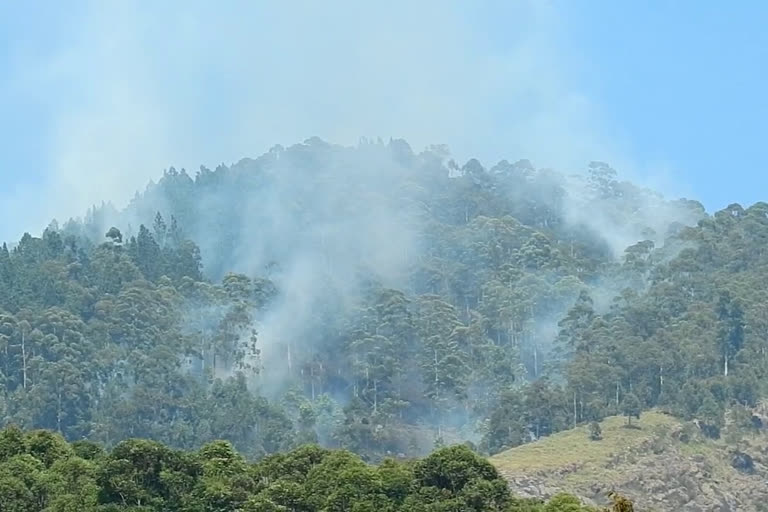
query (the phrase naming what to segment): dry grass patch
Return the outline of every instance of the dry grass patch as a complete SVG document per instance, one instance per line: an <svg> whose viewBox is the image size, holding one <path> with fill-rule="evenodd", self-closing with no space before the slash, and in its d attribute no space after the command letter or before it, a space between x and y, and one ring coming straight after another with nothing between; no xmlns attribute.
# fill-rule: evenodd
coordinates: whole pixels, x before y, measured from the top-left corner
<svg viewBox="0 0 768 512"><path fill-rule="evenodd" d="M602 441L590 441L588 425L555 434L531 443L508 450L492 457L491 461L501 472L532 472L557 469L573 469L588 466L595 468L601 468L609 464L612 458L629 453L635 448L654 438L656 428L662 426L674 426L680 423L671 416L652 411L642 414L640 420L632 423L640 428L625 428L626 421L624 417L615 416L607 418L601 423Z"/></svg>

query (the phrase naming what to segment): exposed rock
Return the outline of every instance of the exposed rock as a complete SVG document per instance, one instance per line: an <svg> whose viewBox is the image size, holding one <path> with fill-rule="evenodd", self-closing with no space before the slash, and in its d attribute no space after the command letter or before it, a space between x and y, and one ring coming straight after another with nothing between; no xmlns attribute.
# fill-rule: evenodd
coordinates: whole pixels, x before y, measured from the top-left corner
<svg viewBox="0 0 768 512"><path fill-rule="evenodd" d="M634 454L634 460L630 457L622 457L618 463L613 459L604 466L605 474L610 474L610 481L589 482L583 475L594 473L581 465L573 464L547 472L535 472L525 475L504 473L513 491L525 497L548 498L562 491L571 492L581 497L588 503L594 505L605 505L607 493L614 490L630 498L636 503L638 511L735 512L759 512L758 504L768 503L768 470L745 452L737 452L730 458L726 447L722 448L723 453L716 453L711 456L699 455L685 455L679 448L669 447L661 454L652 452Z"/></svg>

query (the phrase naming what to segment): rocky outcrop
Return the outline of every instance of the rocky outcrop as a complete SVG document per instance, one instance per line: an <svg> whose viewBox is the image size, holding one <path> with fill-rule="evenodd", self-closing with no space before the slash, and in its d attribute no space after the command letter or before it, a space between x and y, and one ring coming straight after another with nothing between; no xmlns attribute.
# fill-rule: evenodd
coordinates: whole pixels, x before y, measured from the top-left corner
<svg viewBox="0 0 768 512"><path fill-rule="evenodd" d="M515 493L527 497L548 498L559 492L566 491L581 496L585 502L595 505L606 504L609 491L616 491L632 499L640 511L699 512L757 512L768 510L768 448L751 447L742 451L733 450L724 445L713 444L704 454L687 453L696 449L671 443L656 454L647 443L627 453L615 454L598 468L588 464L573 464L552 470L532 472L502 472ZM733 467L734 459L739 467Z"/></svg>

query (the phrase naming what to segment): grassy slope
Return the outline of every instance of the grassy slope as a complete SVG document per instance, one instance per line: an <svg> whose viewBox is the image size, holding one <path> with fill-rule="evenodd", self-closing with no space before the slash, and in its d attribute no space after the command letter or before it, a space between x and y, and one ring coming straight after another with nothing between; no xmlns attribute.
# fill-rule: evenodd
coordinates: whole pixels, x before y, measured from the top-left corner
<svg viewBox="0 0 768 512"><path fill-rule="evenodd" d="M680 423L673 417L654 412L643 414L639 421L635 420L633 424L640 428L625 428L626 420L622 417L609 417L601 423L603 440L595 442L589 441L588 427L584 426L558 433L535 442L506 451L495 456L491 459L501 471L525 470L530 471L554 469L576 464L582 467L602 467L615 454L627 451L653 439L655 431L664 425L671 429Z"/></svg>
<svg viewBox="0 0 768 512"><path fill-rule="evenodd" d="M758 510L758 499L751 491L757 486L766 488L768 444L765 436L749 437L739 447L755 458L756 474L749 475L738 472L730 465L733 449L722 440L714 441L698 437L686 444L677 439L682 426L678 419L656 412L643 413L636 429L625 428L625 418L612 416L601 423L603 440L590 441L587 427L579 427L500 453L490 459L515 489L525 495L546 497L558 491L567 491L600 503L608 491L616 490L633 497L644 510Z"/></svg>

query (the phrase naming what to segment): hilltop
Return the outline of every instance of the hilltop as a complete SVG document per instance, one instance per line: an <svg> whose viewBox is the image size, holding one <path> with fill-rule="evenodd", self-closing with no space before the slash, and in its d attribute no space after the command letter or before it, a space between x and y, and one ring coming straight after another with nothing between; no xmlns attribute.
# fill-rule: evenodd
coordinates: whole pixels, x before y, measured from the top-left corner
<svg viewBox="0 0 768 512"><path fill-rule="evenodd" d="M513 492L526 497L547 498L561 492L569 492L598 504L605 503L607 492L616 491L635 501L639 510L674 511L762 511L768 496L768 436L765 432L714 440L702 436L694 425L656 411L642 413L640 420L632 423L638 428L626 428L626 419L617 416L609 417L601 421L602 440L591 441L588 426L580 426L495 455L490 460L508 481Z"/></svg>

